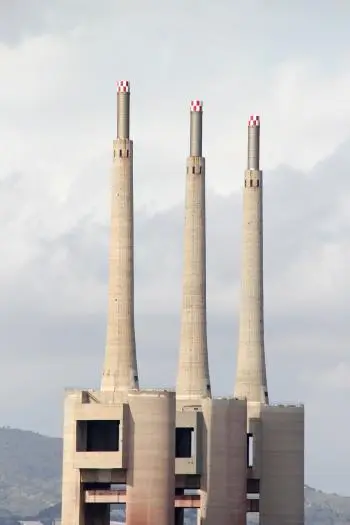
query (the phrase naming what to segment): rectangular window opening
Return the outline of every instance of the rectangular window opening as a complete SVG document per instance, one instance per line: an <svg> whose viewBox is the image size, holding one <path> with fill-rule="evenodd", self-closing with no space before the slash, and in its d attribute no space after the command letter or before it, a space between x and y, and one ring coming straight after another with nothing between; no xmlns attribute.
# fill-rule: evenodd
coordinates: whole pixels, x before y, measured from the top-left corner
<svg viewBox="0 0 350 525"><path fill-rule="evenodd" d="M112 452L119 451L120 441L120 420L93 420L81 421L77 421L76 446L77 451L94 452Z"/></svg>
<svg viewBox="0 0 350 525"><path fill-rule="evenodd" d="M84 482L83 485L83 489L86 490L92 490L109 491L111 487L110 483L94 482Z"/></svg>
<svg viewBox="0 0 350 525"><path fill-rule="evenodd" d="M193 442L194 428L186 427L187 428L181 427L176 428L176 448L175 452L176 458L191 458L193 454L194 444Z"/></svg>

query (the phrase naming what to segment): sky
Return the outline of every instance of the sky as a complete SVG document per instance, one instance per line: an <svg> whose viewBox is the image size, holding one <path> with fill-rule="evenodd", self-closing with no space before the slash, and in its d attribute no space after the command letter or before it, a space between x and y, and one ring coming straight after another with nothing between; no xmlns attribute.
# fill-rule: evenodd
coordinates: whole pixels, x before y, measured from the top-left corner
<svg viewBox="0 0 350 525"><path fill-rule="evenodd" d="M208 336L212 388L215 395L233 394L237 340L243 176L246 161L247 117L255 112L261 116L261 165L264 171L264 242L266 345L270 401L306 404L306 482L317 488L346 495L350 465L350 337L349 310L350 280L348 269L350 258L350 89L348 24L350 5L343 1L319 1L317 7L304 1L254 0L233 4L231 0L123 1L105 0L1 0L0 9L0 210L2 255L0 259L0 423L54 436L61 435L63 399L65 387L99 388L104 351L107 298L110 170L116 126L116 79L129 79L132 85L131 132L134 141L136 338L141 386L175 386L178 345L179 347L185 167L189 144L189 100L204 100L204 150L207 168L207 228Z"/></svg>

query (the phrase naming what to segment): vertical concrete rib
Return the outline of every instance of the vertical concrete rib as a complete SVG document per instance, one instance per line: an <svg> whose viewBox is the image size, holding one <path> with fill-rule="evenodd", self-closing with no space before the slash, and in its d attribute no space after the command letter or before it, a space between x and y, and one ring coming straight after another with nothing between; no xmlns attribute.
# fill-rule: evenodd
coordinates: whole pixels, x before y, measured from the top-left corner
<svg viewBox="0 0 350 525"><path fill-rule="evenodd" d="M305 415L303 406L280 406L263 406L261 413L262 446L261 457L260 504L260 524L265 525L304 525L304 438L305 431L304 426Z"/></svg>
<svg viewBox="0 0 350 525"><path fill-rule="evenodd" d="M134 238L133 215L133 143L129 137L130 95L129 81L118 81L117 86L117 137L113 144L113 157L111 217L111 223L109 267L108 311L106 346L104 367L102 378L101 390L118 391L127 391L131 389L138 389L138 376L136 354L134 319Z"/></svg>
<svg viewBox="0 0 350 525"><path fill-rule="evenodd" d="M179 361L176 392L178 398L199 398L211 396L211 391L209 373L207 343L206 301L206 254L205 191L205 160L202 156L202 102L197 100L191 102L190 155L187 160L185 211L183 288L180 347Z"/></svg>
<svg viewBox="0 0 350 525"><path fill-rule="evenodd" d="M175 467L175 430L176 410L175 393L167 391L135 391L128 394L130 414L130 437L132 444L128 461L127 482L126 525L174 525Z"/></svg>
<svg viewBox="0 0 350 525"><path fill-rule="evenodd" d="M245 174L243 197L243 226L242 271L238 353L235 392L235 397L245 398L250 402L255 402L268 404L268 397L264 343L263 255L263 183L262 172L259 168L260 138L260 120L259 116L254 115L249 118L248 125L248 165Z"/></svg>
<svg viewBox="0 0 350 525"><path fill-rule="evenodd" d="M204 468L204 473L206 481L204 487L201 491L200 523L211 525L246 525L246 505L247 439L247 406L246 401L229 398L204 399L202 404L205 427L207 434L207 453Z"/></svg>

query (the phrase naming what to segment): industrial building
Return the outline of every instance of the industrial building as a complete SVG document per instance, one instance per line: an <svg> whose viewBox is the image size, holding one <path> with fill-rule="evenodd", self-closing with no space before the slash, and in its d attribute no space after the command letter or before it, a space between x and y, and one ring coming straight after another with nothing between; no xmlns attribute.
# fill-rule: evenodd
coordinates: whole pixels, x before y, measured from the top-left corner
<svg viewBox="0 0 350 525"><path fill-rule="evenodd" d="M248 162L244 177L243 202L242 276L237 371L234 395L223 398L213 398L208 363L206 303L206 254L205 161L202 150L202 130L203 108L201 100L192 101L190 109L190 149L186 165L183 284L180 345L176 389L148 390L140 388L135 342L134 311L133 143L130 137L130 83L120 80L117 84L117 136L113 143L113 169L112 178L107 331L105 357L100 390L68 390L65 395L62 500L62 525L108 525L110 520L109 506L113 503L126 504L126 525L183 525L185 508L198 508L198 525L245 525L248 511L259 512L262 525L302 525L304 521L304 407L269 404L264 345L263 270L263 222L262 203L263 179L259 164L260 144L260 118L252 115L248 123Z"/></svg>

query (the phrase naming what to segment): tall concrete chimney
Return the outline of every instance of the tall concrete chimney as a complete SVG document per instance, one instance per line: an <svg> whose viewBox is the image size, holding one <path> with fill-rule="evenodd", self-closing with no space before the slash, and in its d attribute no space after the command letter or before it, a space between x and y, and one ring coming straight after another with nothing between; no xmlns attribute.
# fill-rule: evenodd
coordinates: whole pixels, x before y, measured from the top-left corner
<svg viewBox="0 0 350 525"><path fill-rule="evenodd" d="M260 142L260 116L254 115L248 119L248 151L247 168L245 172L243 196L243 232L241 293L240 308L238 353L235 392L235 397L245 398L250 402L255 402L268 404L268 397L264 342L264 309L263 286L263 183L262 172L259 168Z"/></svg>
<svg viewBox="0 0 350 525"><path fill-rule="evenodd" d="M133 215L133 143L129 136L130 108L130 86L129 81L118 81L117 86L117 138L113 142L112 198L111 205L111 222L109 266L108 309L107 332L105 358L102 380L101 390L108 391L126 391L139 388L137 365L134 322L134 238Z"/></svg>
<svg viewBox="0 0 350 525"><path fill-rule="evenodd" d="M195 398L211 397L211 390L209 373L207 343L206 300L206 247L205 192L205 160L202 156L202 112L203 104L200 100L191 101L190 124L190 155L187 160L185 211L184 252L183 287L180 350L176 390L177 398Z"/></svg>

